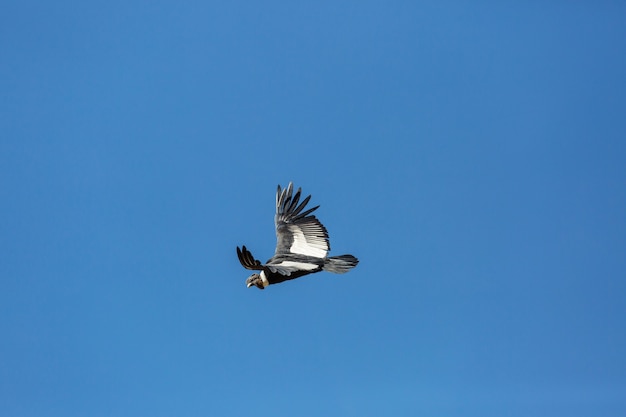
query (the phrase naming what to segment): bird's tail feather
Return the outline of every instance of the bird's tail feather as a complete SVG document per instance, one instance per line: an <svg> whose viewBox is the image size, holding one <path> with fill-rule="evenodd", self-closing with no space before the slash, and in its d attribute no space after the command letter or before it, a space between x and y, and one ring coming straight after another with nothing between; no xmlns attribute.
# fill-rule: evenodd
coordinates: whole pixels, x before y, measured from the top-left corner
<svg viewBox="0 0 626 417"><path fill-rule="evenodd" d="M355 257L351 255L341 255L327 258L323 267L323 270L326 271L341 274L347 272L358 264L359 260Z"/></svg>

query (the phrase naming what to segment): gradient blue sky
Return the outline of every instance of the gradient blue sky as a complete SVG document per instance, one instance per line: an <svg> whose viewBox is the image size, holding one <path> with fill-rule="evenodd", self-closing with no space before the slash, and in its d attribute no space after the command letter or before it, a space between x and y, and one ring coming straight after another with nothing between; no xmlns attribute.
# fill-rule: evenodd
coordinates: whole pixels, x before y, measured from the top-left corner
<svg viewBox="0 0 626 417"><path fill-rule="evenodd" d="M626 5L616 1L473 2L333 1L304 2L184 1L41 2L9 0L0 5L0 415L7 416L424 416L626 416ZM332 254L354 253L362 263L348 275L319 274L259 291L243 286L248 273L238 264L234 246L245 244L263 261L272 255L275 243L273 220L275 186L291 181L304 188L331 234Z"/></svg>

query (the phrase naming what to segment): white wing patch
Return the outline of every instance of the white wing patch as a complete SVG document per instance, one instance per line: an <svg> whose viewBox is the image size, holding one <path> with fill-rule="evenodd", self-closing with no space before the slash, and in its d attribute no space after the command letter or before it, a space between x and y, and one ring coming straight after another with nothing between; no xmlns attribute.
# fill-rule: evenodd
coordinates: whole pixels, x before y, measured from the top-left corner
<svg viewBox="0 0 626 417"><path fill-rule="evenodd" d="M323 236L319 237L310 235L305 235L301 228L295 225L289 225L288 230L292 233L293 239L293 243L289 249L291 253L299 254L313 257L322 258L326 257L328 250L328 246L326 240Z"/></svg>
<svg viewBox="0 0 626 417"><path fill-rule="evenodd" d="M278 264L273 264L270 266L288 267L292 267L296 268L300 270L313 270L319 267L318 266L317 264L313 264L301 262L289 261L284 261Z"/></svg>

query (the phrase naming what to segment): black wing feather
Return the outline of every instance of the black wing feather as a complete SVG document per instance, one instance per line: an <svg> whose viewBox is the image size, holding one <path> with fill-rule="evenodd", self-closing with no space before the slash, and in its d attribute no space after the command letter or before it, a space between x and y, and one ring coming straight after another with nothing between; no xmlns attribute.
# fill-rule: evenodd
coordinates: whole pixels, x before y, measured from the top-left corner
<svg viewBox="0 0 626 417"><path fill-rule="evenodd" d="M260 261L255 259L249 250L243 245L241 250L237 246L237 252L238 258L242 266L247 269L252 270L263 270L263 266L262 266Z"/></svg>

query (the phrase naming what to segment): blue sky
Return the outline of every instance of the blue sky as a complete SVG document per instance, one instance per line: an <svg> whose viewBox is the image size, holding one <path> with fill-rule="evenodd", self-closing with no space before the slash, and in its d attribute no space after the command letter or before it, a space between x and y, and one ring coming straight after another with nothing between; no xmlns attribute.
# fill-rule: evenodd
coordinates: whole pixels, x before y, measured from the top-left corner
<svg viewBox="0 0 626 417"><path fill-rule="evenodd" d="M626 6L619 2L336 2L7 2L0 7L0 410L2 416L320 416L621 416L626 414L626 28ZM330 231L332 254L353 253L362 263L347 275L318 274L260 290L243 285L248 273L237 262L235 247L244 243L262 261L272 256L275 243L273 220L275 187L293 181L321 207L316 214Z"/></svg>

